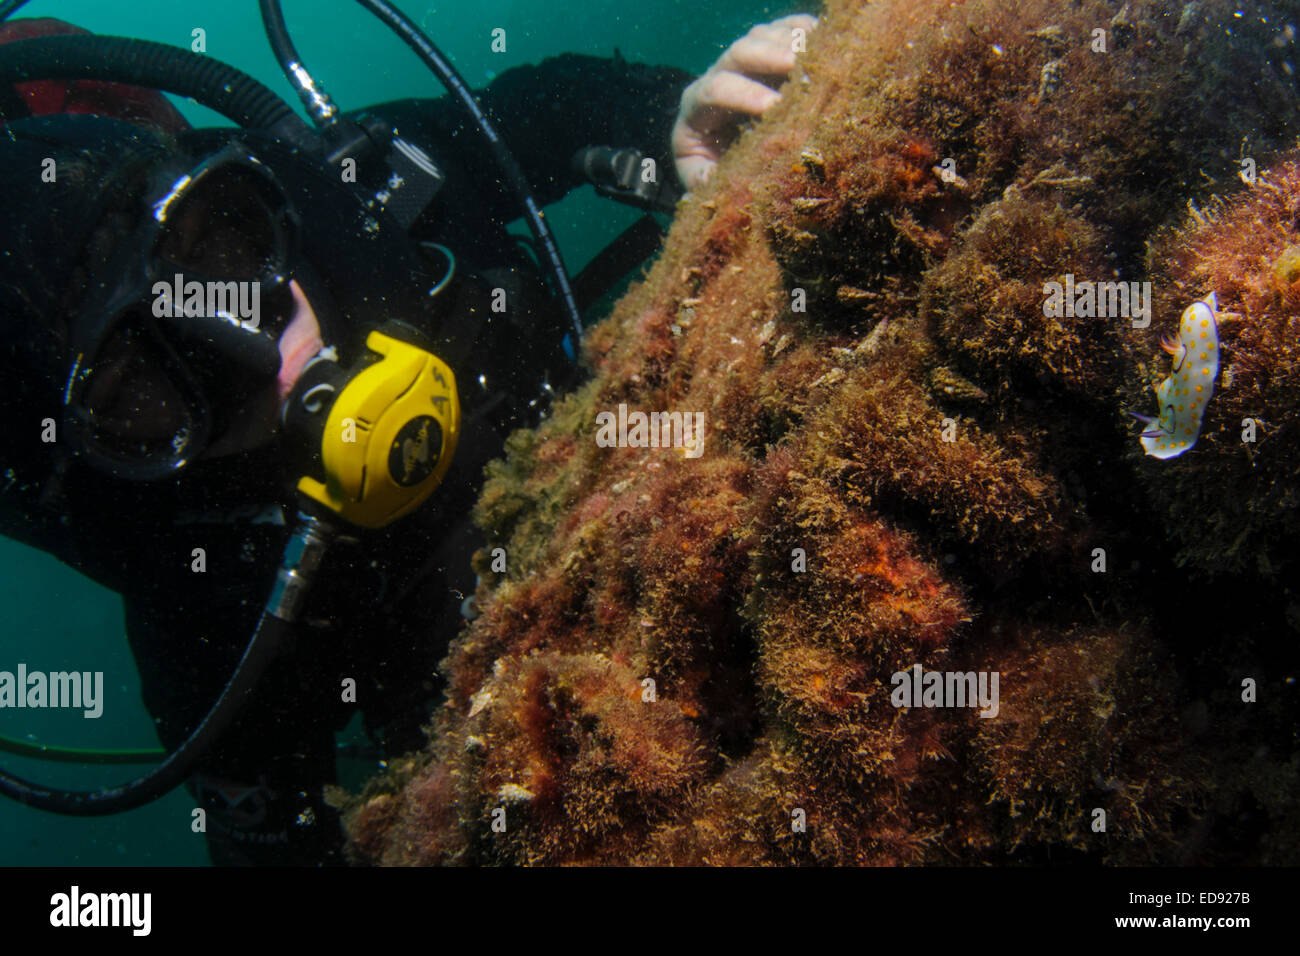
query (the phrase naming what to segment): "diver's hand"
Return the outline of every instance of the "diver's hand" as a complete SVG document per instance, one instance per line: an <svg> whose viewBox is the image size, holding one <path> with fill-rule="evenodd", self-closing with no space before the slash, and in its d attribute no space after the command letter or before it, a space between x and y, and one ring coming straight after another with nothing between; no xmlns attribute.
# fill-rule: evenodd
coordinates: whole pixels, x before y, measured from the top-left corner
<svg viewBox="0 0 1300 956"><path fill-rule="evenodd" d="M711 67L684 90L672 135L674 162L679 179L688 191L697 188L709 180L723 151L736 135L738 116L758 116L781 98L769 83L780 83L793 70L795 59L795 28L811 31L817 26L817 18L806 14L798 14L755 26L743 37L734 42Z"/></svg>

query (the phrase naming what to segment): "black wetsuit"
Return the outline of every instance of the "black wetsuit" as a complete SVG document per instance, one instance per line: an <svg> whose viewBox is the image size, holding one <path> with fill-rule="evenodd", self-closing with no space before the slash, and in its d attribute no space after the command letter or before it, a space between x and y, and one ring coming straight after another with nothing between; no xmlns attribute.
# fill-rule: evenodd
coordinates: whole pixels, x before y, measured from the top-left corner
<svg viewBox="0 0 1300 956"><path fill-rule="evenodd" d="M318 578L301 626L233 727L204 760L194 786L206 816L214 863L340 863L342 837L337 816L322 800L322 786L335 778L335 733L359 710L387 753L421 747L421 729L439 690L435 668L460 623L459 606L475 585L469 561L476 539L467 519L487 460L499 454L505 433L527 422L539 377L534 330L544 329L553 351L566 327L562 314L542 292L537 269L503 227L519 211L459 114L447 100L404 100L371 108L441 164L448 180L412 233L454 249L461 270L481 276L483 287L507 287L525 307L480 330L479 341L457 372L467 410L460 445L449 476L421 511L383 531L358 533L356 544L336 544ZM242 652L268 594L293 515L279 443L236 456L199 461L173 480L143 484L117 481L78 465L51 488L52 450L40 441L40 421L57 415L61 379L30 381L33 366L16 335L2 335L0 357L6 382L28 380L0 409L0 531L56 557L124 597L127 635L141 676L144 700L164 747L175 748L210 707ZM574 151L589 144L637 147L671 176L669 134L680 94L690 74L574 54L504 72L479 94L543 205L558 199L580 182L569 166ZM344 679L357 682L357 703L343 702ZM0 321L6 298L24 293L0 282ZM192 570L197 548L203 549L206 571Z"/></svg>

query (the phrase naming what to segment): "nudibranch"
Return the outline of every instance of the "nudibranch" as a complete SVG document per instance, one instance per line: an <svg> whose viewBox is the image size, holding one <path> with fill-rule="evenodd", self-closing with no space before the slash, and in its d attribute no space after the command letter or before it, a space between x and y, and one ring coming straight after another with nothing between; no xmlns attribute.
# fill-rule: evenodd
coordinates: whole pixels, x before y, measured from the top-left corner
<svg viewBox="0 0 1300 956"><path fill-rule="evenodd" d="M1194 446L1199 435L1205 408L1213 393L1219 366L1219 324L1236 315L1218 312L1216 293L1212 293L1204 299L1196 301L1183 312L1179 323L1177 341L1163 339L1162 346L1173 358L1172 374L1154 388L1158 401L1159 419L1136 415L1147 427L1139 437L1146 454L1162 459L1177 457Z"/></svg>

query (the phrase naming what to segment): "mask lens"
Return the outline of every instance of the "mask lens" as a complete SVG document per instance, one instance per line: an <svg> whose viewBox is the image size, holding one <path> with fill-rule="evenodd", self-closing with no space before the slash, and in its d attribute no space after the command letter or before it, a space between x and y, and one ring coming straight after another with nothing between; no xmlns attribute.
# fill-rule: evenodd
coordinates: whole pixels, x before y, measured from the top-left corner
<svg viewBox="0 0 1300 956"><path fill-rule="evenodd" d="M207 429L201 396L188 370L147 318L132 314L120 321L95 355L92 363L85 371L73 403L73 413L82 423L88 444L112 460L128 463L147 463L164 467L179 467L201 448Z"/></svg>
<svg viewBox="0 0 1300 956"><path fill-rule="evenodd" d="M202 170L177 184L154 208L162 226L154 252L164 270L198 278L216 278L241 281L271 281L278 284L286 268L294 229L293 214L285 197L265 173L249 163L229 162Z"/></svg>

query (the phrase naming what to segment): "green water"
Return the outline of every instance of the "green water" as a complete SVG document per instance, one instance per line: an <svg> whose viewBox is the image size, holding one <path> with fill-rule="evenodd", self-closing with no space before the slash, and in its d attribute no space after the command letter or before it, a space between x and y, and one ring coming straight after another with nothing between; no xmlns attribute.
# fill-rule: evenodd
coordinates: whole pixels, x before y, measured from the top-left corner
<svg viewBox="0 0 1300 956"><path fill-rule="evenodd" d="M397 5L424 27L473 87L481 86L505 69L565 52L610 56L617 47L626 59L703 71L727 45L749 27L809 5L716 0L701 4L585 0L564 4L549 0L477 0L472 4L407 2ZM151 720L140 702L138 681L123 631L120 599L44 555L0 537L1 669L12 670L21 661L34 670L104 671L104 715L95 721L69 710L0 710L0 734L63 747L140 748L157 746ZM100 819L61 818L0 799L0 865L207 865L205 838L190 831L192 801L182 789L153 804L129 813ZM442 89L405 46L351 0L283 0L285 15L304 61L342 108L351 109L394 98L441 95ZM196 27L206 31L206 52L253 75L294 104L298 101L279 71L263 33L255 0L190 0L33 0L18 16L54 16L95 32L138 37L188 47ZM548 209L547 215L572 273L640 214L636 211L598 199L588 187ZM90 789L139 775L145 767L86 767L0 755L6 770L62 788ZM226 125L219 117L191 103L177 103L197 125ZM346 781L362 779L370 768L356 761L340 768ZM506 52L491 51L492 30L506 29Z"/></svg>

